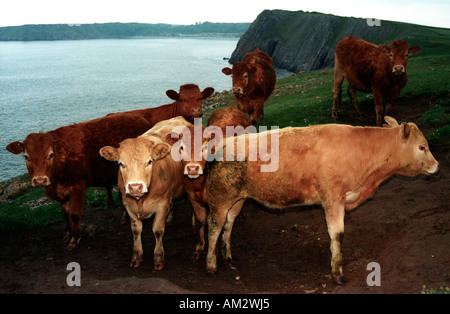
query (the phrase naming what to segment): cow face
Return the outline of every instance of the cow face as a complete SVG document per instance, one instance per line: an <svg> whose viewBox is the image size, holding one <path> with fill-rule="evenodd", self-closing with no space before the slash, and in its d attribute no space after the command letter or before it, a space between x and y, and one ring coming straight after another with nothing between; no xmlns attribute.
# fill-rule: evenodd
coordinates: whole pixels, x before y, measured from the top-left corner
<svg viewBox="0 0 450 314"><path fill-rule="evenodd" d="M420 174L424 174L428 175L437 173L439 169L439 164L430 151L427 141L417 126L413 123L403 123L399 126L396 120L391 117L386 116L385 119L388 124L384 127L398 127L400 142L403 150L400 161L400 174L411 176L414 176Z"/></svg>
<svg viewBox="0 0 450 314"><path fill-rule="evenodd" d="M202 106L203 100L211 96L214 92L214 88L210 87L205 88L202 93L198 86L194 84L187 84L180 87L180 92L178 93L173 90L169 90L165 93L168 97L176 101L177 110L177 114L182 116L189 122L193 123L195 118L200 118L202 115Z"/></svg>
<svg viewBox="0 0 450 314"><path fill-rule="evenodd" d="M22 142L17 141L9 144L6 149L14 154L18 154L23 153L31 180L31 184L36 187L46 187L51 184L53 171L57 163L64 164L66 159L66 154L67 150L64 142L58 140L54 141L52 137L47 133L33 133L28 135L26 139Z"/></svg>
<svg viewBox="0 0 450 314"><path fill-rule="evenodd" d="M389 48L381 44L379 47L380 50L388 55L393 65L392 69L392 73L396 75L403 75L406 71L406 67L409 56L418 53L422 48L418 46L409 47L408 42L403 40L393 40L390 45Z"/></svg>
<svg viewBox="0 0 450 314"><path fill-rule="evenodd" d="M233 86L232 91L234 94L242 96L246 91L249 84L252 73L257 69L255 68L250 68L244 63L240 62L236 62L231 69L227 67L223 68L222 71L225 75L232 75L232 84Z"/></svg>
<svg viewBox="0 0 450 314"><path fill-rule="evenodd" d="M112 161L117 161L120 167L119 171L122 177L122 181L126 195L134 198L138 200L148 193L148 189L151 183L153 167L155 162L165 157L170 150L170 145L166 143L156 143L148 139L138 137L133 139L127 139L121 142L119 148L115 148L110 146L103 147L100 151L100 155L106 159Z"/></svg>

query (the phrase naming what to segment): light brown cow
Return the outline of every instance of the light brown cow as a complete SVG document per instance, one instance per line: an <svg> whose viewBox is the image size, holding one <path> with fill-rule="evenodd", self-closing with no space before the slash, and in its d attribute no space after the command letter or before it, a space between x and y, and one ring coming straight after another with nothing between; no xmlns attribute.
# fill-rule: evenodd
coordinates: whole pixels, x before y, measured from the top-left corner
<svg viewBox="0 0 450 314"><path fill-rule="evenodd" d="M171 133L172 129L178 125L191 125L181 117L158 122L154 127L137 138L127 139L121 142L119 148L108 146L102 148L99 153L108 160L118 162L120 166L118 177L118 184L122 197L123 203L129 215L134 242L133 251L130 267L139 267L143 260L143 252L141 239L142 225L142 220L154 215L153 232L156 240L154 252L154 270L160 270L164 268L164 250L162 241L165 229L166 220L172 200L181 197L185 192L182 182L183 176L182 164L173 160L170 155L171 145L165 140Z"/></svg>
<svg viewBox="0 0 450 314"><path fill-rule="evenodd" d="M422 49L418 46L409 47L408 42L403 40L394 40L389 47L382 45L378 46L355 37L347 36L338 43L335 53L332 118L338 119L338 109L341 102L341 89L344 78L349 82L348 93L360 118L362 117L357 105L357 91L369 92L373 92L375 106L377 118L376 123L381 127L384 114L388 111L397 98L407 81L406 67L409 56L417 53ZM386 106L383 106L383 97L387 101Z"/></svg>
<svg viewBox="0 0 450 314"><path fill-rule="evenodd" d="M261 166L268 162L250 161L249 141L260 140L263 133L244 135L235 138L235 145L243 136L245 140L245 160L240 162L234 161L219 161L208 163L207 167L208 175L206 180L208 204L210 208L207 265L207 271L214 273L217 269L215 249L219 235L223 228L223 257L226 262L231 263L230 238L234 219L239 214L246 199L251 198L268 207L281 208L292 206L319 204L323 205L331 243L331 267L333 278L338 284L342 284L343 273L342 266L341 243L343 239L345 210L352 210L373 194L381 182L394 174L413 176L420 174L432 174L438 171L439 165L430 152L427 141L414 123L399 123L391 117L386 117L389 127L357 127L331 124L299 128L286 128L279 131L279 136L273 131L267 132L267 141L273 149L273 145L279 143L278 169L273 172L261 172ZM223 147L227 154L229 148Z"/></svg>

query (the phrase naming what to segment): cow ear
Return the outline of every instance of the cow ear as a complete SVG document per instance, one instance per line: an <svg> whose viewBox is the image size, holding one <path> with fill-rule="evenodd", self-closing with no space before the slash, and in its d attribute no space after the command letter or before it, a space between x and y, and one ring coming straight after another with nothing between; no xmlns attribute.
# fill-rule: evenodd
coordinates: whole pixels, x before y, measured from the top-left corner
<svg viewBox="0 0 450 314"><path fill-rule="evenodd" d="M24 148L21 142L17 141L16 141L14 142L13 142L8 145L7 145L6 149L10 152L14 154L19 154L23 152L24 152Z"/></svg>
<svg viewBox="0 0 450 314"><path fill-rule="evenodd" d="M170 99L174 100L178 100L179 96L179 95L176 91L172 90L168 90L167 89L166 94Z"/></svg>
<svg viewBox="0 0 450 314"><path fill-rule="evenodd" d="M215 91L214 88L210 87L205 88L202 92L202 95L204 99L205 99L211 96L214 92Z"/></svg>
<svg viewBox="0 0 450 314"><path fill-rule="evenodd" d="M387 123L388 124L384 124L383 127L392 128L398 126L399 126L399 125L396 119L393 118L389 116L385 116L385 118L384 118Z"/></svg>
<svg viewBox="0 0 450 314"><path fill-rule="evenodd" d="M118 150L115 148L111 146L106 146L102 148L101 148L99 152L101 156L108 160L113 161L117 161L118 159Z"/></svg>
<svg viewBox="0 0 450 314"><path fill-rule="evenodd" d="M413 55L416 54L421 51L421 47L416 45L409 48L409 55Z"/></svg>
<svg viewBox="0 0 450 314"><path fill-rule="evenodd" d="M390 54L390 50L389 47L388 47L384 45L379 45L378 48L380 51L384 53L389 55Z"/></svg>
<svg viewBox="0 0 450 314"><path fill-rule="evenodd" d="M172 147L168 144L164 143L159 143L153 148L152 159L155 160L161 159L163 158L167 155L171 148Z"/></svg>
<svg viewBox="0 0 450 314"><path fill-rule="evenodd" d="M402 139L406 141L410 136L411 132L411 128L409 124L407 123L403 123L401 124L402 132Z"/></svg>
<svg viewBox="0 0 450 314"><path fill-rule="evenodd" d="M226 75L231 75L232 73L232 69L228 67L226 67L222 69L222 72Z"/></svg>

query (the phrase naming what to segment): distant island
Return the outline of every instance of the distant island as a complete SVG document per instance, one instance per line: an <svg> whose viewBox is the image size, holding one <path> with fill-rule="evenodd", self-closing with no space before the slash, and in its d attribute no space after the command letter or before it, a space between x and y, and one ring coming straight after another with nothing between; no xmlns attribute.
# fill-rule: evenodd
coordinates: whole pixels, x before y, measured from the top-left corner
<svg viewBox="0 0 450 314"><path fill-rule="evenodd" d="M65 40L102 39L110 39L133 38L157 36L173 36L220 37L239 37L246 32L251 23L220 23L204 22L191 25L157 24L135 23L112 23L90 24L53 24L31 25L0 27L0 41L42 41Z"/></svg>

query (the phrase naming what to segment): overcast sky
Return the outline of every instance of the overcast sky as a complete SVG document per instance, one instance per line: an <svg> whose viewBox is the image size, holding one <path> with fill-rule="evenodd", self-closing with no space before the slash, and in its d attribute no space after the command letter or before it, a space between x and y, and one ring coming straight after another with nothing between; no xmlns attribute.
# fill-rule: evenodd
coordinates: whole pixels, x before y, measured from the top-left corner
<svg viewBox="0 0 450 314"><path fill-rule="evenodd" d="M297 0L182 0L93 0L0 0L0 26L9 26L29 24L75 24L115 22L164 23L175 24L193 24L197 22L253 22L264 9L279 9L295 11L314 11L336 15L399 21L425 25L450 28L450 0L337 0L315 0L309 1Z"/></svg>

